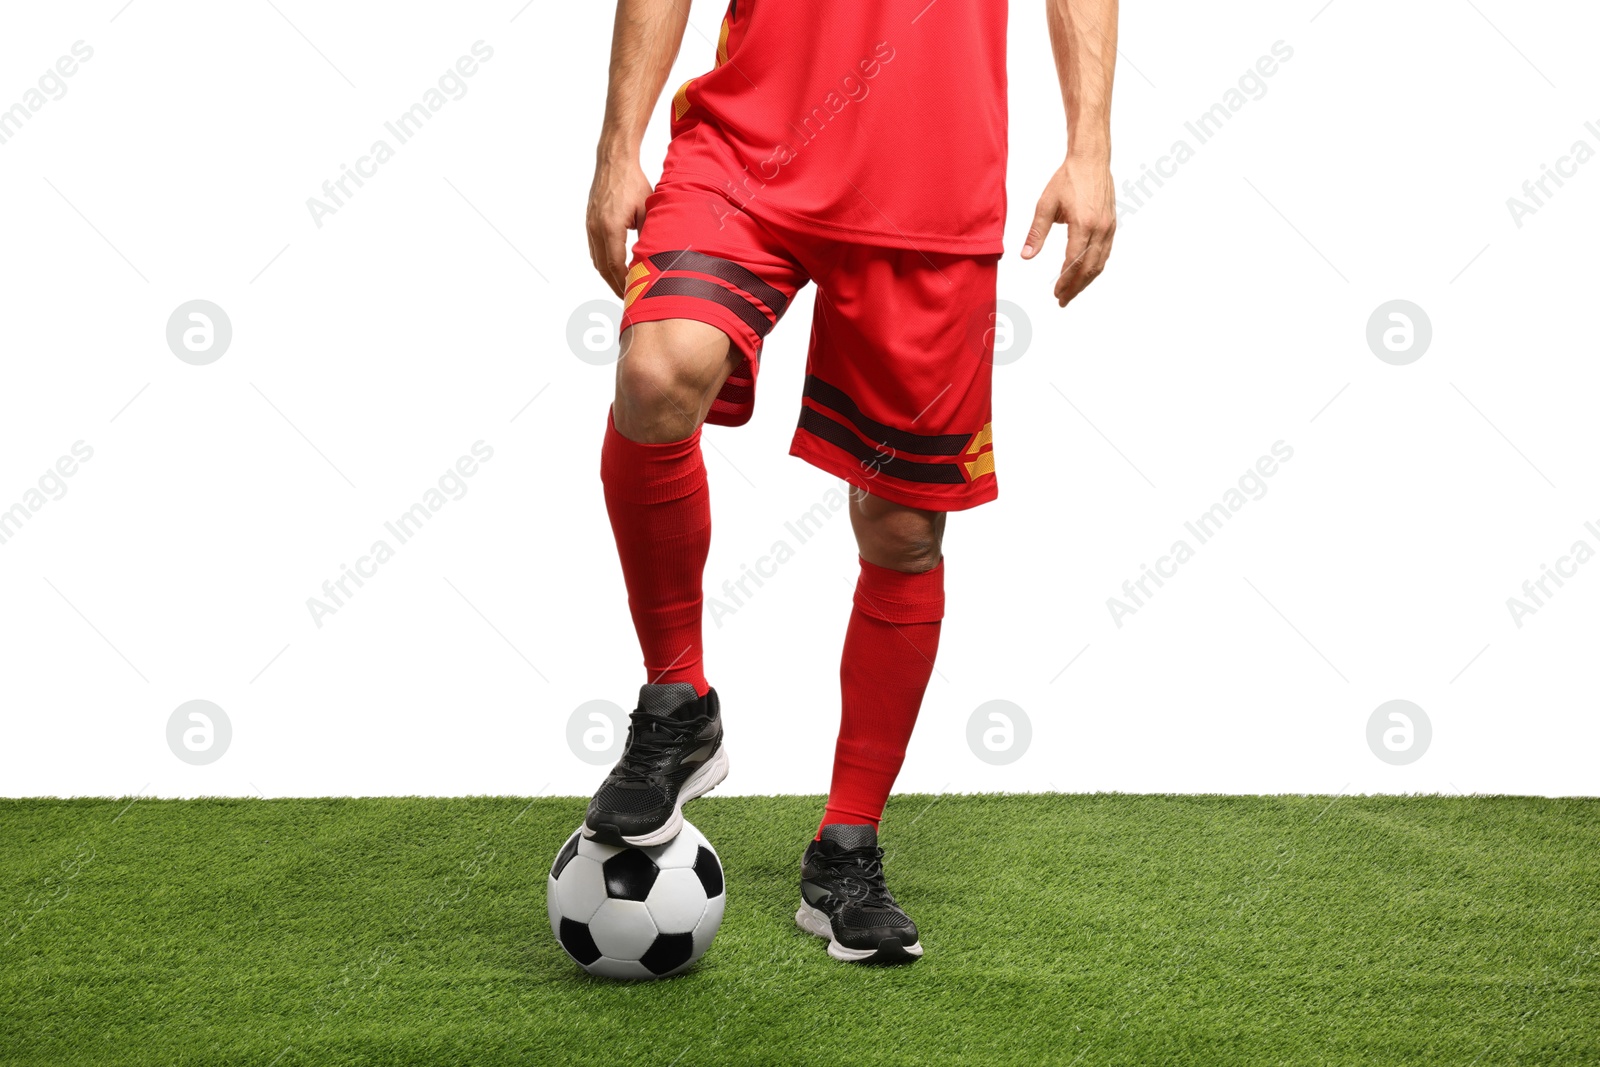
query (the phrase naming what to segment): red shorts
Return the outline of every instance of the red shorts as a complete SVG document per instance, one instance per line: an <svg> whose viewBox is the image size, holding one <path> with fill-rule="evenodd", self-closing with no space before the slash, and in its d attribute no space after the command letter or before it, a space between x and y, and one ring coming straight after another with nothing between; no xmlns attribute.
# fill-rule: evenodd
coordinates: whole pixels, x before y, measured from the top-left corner
<svg viewBox="0 0 1600 1067"><path fill-rule="evenodd" d="M843 243L754 218L711 185L677 180L660 184L649 198L627 281L622 327L665 319L690 319L718 327L746 358L725 383L707 418L713 424L741 425L752 415L763 340L807 281L818 284L800 419L789 452L874 495L912 507L943 511L964 509L992 500L997 494L991 430L991 371L998 254L972 256Z"/></svg>

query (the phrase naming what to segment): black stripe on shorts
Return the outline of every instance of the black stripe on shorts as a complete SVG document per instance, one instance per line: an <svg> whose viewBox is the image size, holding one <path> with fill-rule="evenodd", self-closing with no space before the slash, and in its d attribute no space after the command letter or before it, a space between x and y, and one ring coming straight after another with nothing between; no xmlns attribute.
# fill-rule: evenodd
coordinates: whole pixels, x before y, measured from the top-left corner
<svg viewBox="0 0 1600 1067"><path fill-rule="evenodd" d="M682 296L703 299L727 308L739 317L760 337L764 337L773 327L773 322L750 302L721 285L706 280L679 276L669 276L661 278L649 286L641 299L668 296Z"/></svg>
<svg viewBox="0 0 1600 1067"><path fill-rule="evenodd" d="M876 468L883 473L900 480L928 483L963 484L965 480L957 464L946 462L917 462L893 456L884 456L871 446L862 441L847 427L812 408L802 407L799 428L848 452L862 464L864 469Z"/></svg>
<svg viewBox="0 0 1600 1067"><path fill-rule="evenodd" d="M689 250L659 252L649 257L651 264L663 272L678 271L691 271L715 277L728 282L757 298L773 312L774 317L781 317L787 306L787 299L782 292L766 283L757 275L735 262Z"/></svg>
<svg viewBox="0 0 1600 1067"><path fill-rule="evenodd" d="M888 426L870 418L841 390L813 376L807 376L803 394L848 419L867 437L880 441L900 452L931 456L959 456L965 453L972 434L938 435L922 435Z"/></svg>

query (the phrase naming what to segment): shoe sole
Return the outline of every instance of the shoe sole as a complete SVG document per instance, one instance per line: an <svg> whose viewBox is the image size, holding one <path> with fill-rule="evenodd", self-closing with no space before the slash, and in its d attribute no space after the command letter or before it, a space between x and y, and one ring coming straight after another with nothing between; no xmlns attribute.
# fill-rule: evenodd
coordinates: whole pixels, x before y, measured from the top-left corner
<svg viewBox="0 0 1600 1067"><path fill-rule="evenodd" d="M688 801L698 798L713 789L725 779L729 770L729 762L725 746L719 745L717 752L688 778L680 789L672 811L661 827L651 832L635 835L612 834L608 831L595 831L585 822L583 832L584 837L606 844L635 847L653 847L669 843L680 833L683 825L682 808Z"/></svg>
<svg viewBox="0 0 1600 1067"><path fill-rule="evenodd" d="M875 948L855 949L841 944L834 936L830 919L826 913L803 901L794 918L800 929L828 941L828 954L837 961L857 963L910 963L921 957L924 951L919 942L906 946L897 938L886 938Z"/></svg>

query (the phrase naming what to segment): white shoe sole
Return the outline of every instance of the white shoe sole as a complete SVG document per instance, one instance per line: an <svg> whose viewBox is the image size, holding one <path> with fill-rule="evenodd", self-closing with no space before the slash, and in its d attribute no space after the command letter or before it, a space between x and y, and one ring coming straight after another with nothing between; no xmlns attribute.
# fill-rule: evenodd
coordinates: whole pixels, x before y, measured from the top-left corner
<svg viewBox="0 0 1600 1067"><path fill-rule="evenodd" d="M896 960L904 958L915 959L924 954L920 942L909 946L899 945L899 955L881 955L882 948L853 949L839 943L834 936L830 920L826 913L802 900L794 919L801 930L829 941L828 953L832 958L845 962L862 962L875 959Z"/></svg>
<svg viewBox="0 0 1600 1067"><path fill-rule="evenodd" d="M682 808L688 801L698 798L713 789L725 779L730 768L725 745L719 745L717 752L685 781L679 791L675 805L669 817L659 829L642 835L623 835L622 839L626 845L633 847L652 847L665 844L676 838L683 826ZM585 822L582 833L587 839L596 835Z"/></svg>

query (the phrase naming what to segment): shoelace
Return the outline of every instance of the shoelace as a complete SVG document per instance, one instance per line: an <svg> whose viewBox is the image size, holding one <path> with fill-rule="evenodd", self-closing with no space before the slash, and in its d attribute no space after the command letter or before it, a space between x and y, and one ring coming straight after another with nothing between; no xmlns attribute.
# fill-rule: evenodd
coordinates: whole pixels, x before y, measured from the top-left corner
<svg viewBox="0 0 1600 1067"><path fill-rule="evenodd" d="M631 724L624 753L614 773L619 780L631 782L647 782L659 772L661 761L677 747L697 732L703 724L697 721L683 722L644 713L636 708L630 715Z"/></svg>
<svg viewBox="0 0 1600 1067"><path fill-rule="evenodd" d="M841 894L854 903L866 906L899 907L886 885L882 863L884 853L880 846L849 849L830 855L819 851L813 858L823 868L836 873Z"/></svg>

